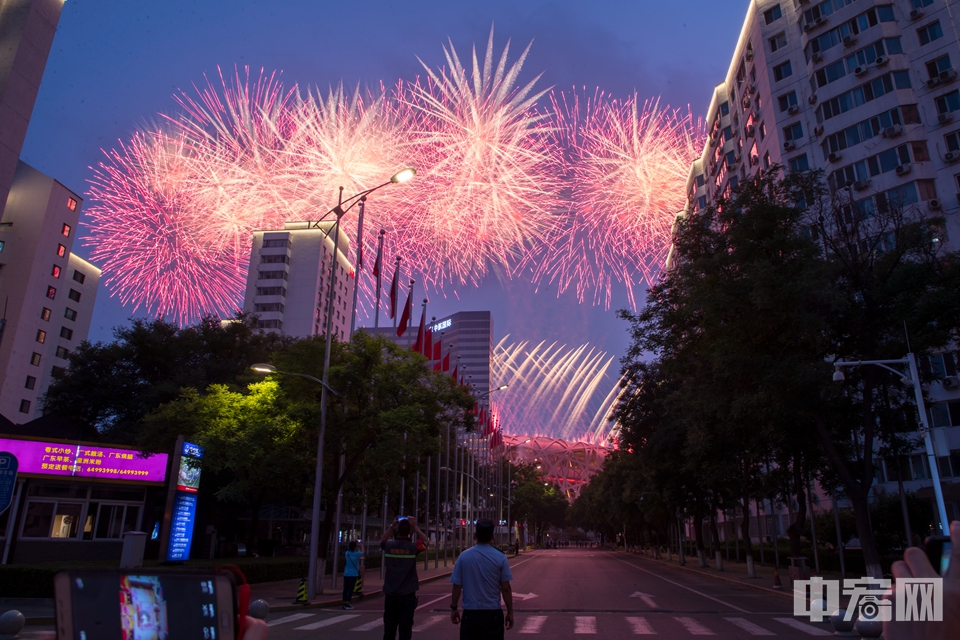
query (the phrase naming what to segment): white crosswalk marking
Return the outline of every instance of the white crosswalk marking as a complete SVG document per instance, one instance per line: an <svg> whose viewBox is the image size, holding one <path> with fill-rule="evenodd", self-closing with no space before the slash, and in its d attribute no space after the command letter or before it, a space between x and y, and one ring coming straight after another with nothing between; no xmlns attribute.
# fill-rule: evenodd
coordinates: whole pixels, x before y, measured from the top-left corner
<svg viewBox="0 0 960 640"><path fill-rule="evenodd" d="M419 632L424 630L434 625L443 620L445 616L441 615L437 615L429 618L425 620L418 625L413 627L413 632Z"/></svg>
<svg viewBox="0 0 960 640"><path fill-rule="evenodd" d="M775 618L773 619L793 628L814 636L824 636L833 635L833 634L823 629L802 622L793 618Z"/></svg>
<svg viewBox="0 0 960 640"><path fill-rule="evenodd" d="M574 634L597 634L596 621L596 617L592 616L575 616L575 623Z"/></svg>
<svg viewBox="0 0 960 640"><path fill-rule="evenodd" d="M370 622L350 629L350 631L369 631L377 628L383 626L383 621L382 616Z"/></svg>
<svg viewBox="0 0 960 640"><path fill-rule="evenodd" d="M338 616L317 622L295 628L295 630L314 630L343 622L360 616L358 615L352 614Z"/></svg>
<svg viewBox="0 0 960 640"><path fill-rule="evenodd" d="M547 616L530 616L524 620L524 622L519 632L521 634L538 634L547 619Z"/></svg>
<svg viewBox="0 0 960 640"><path fill-rule="evenodd" d="M316 615L312 613L297 613L273 620L267 622L267 626L270 627L312 617Z"/></svg>
<svg viewBox="0 0 960 640"><path fill-rule="evenodd" d="M725 619L754 636L773 636L775 634L743 618L727 618Z"/></svg>
<svg viewBox="0 0 960 640"><path fill-rule="evenodd" d="M692 618L688 617L675 617L674 619L681 623L691 635L715 635L715 633Z"/></svg>
<svg viewBox="0 0 960 640"><path fill-rule="evenodd" d="M627 617L626 620L631 626L633 634L638 635L656 635L657 633L643 617Z"/></svg>

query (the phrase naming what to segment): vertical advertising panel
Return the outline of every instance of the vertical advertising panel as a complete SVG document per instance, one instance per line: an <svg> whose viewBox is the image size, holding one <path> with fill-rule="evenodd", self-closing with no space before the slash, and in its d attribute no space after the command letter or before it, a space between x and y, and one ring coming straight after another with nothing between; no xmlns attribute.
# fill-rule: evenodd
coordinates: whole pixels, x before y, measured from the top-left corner
<svg viewBox="0 0 960 640"><path fill-rule="evenodd" d="M201 464L204 452L203 447L184 441L177 455L177 467L176 488L172 508L169 512L169 532L165 560L169 562L182 562L189 559L193 534L201 470Z"/></svg>

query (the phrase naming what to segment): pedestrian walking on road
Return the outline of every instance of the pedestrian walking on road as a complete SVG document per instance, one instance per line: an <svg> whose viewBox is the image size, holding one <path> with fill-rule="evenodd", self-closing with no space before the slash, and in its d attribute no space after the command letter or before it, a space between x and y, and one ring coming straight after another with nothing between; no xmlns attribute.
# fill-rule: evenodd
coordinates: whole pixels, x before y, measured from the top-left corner
<svg viewBox="0 0 960 640"><path fill-rule="evenodd" d="M418 600L417 593L419 586L416 562L418 550L417 541L410 539L414 533L425 546L427 538L419 528L414 518L410 517L398 516L383 534L380 545L384 553L385 578L383 587L384 597L384 640L396 640L399 630L399 640L410 640L412 636L412 628Z"/></svg>
<svg viewBox="0 0 960 640"><path fill-rule="evenodd" d="M452 576L451 623L460 625L460 640L503 640L505 631L512 628L514 623L512 592L511 585L512 575L506 555L491 545L494 533L494 522L489 519L479 519L476 524L475 537L477 544L460 555L456 562ZM459 613L459 601L462 592L463 598L463 615ZM506 616L501 608L501 594L506 607Z"/></svg>
<svg viewBox="0 0 960 640"><path fill-rule="evenodd" d="M343 576L343 609L348 610L353 609L351 602L357 581L360 575L360 571L364 557L362 551L357 551L357 541L351 541L348 546L348 550L345 554L345 566Z"/></svg>

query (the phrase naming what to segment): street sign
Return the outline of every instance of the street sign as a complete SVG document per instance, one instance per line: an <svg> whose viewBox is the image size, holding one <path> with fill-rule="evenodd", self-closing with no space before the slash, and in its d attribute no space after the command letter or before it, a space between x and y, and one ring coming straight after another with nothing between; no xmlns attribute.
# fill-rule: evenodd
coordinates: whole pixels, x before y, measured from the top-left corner
<svg viewBox="0 0 960 640"><path fill-rule="evenodd" d="M7 452L0 452L0 515L11 505L16 484L18 465L18 458L11 453Z"/></svg>

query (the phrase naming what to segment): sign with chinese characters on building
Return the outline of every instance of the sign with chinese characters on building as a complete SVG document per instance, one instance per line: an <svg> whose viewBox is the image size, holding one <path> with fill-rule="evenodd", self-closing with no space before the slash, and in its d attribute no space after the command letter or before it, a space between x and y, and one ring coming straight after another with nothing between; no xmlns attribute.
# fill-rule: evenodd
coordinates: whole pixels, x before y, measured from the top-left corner
<svg viewBox="0 0 960 640"><path fill-rule="evenodd" d="M143 454L134 450L107 447L91 444L85 444L0 438L0 450L10 452L19 460L19 474L71 478L97 478L129 482L163 483L166 479L168 454Z"/></svg>

